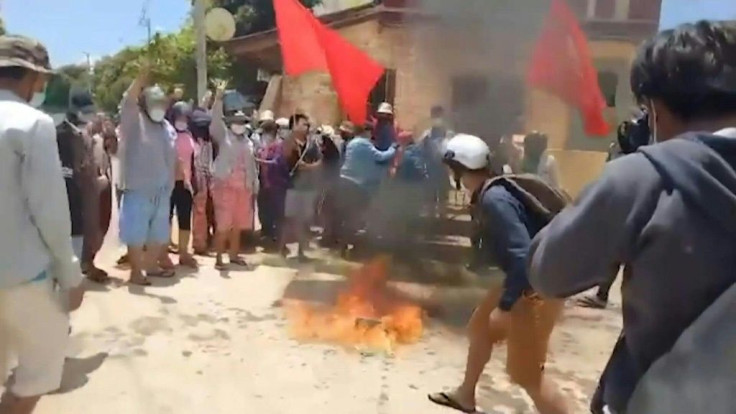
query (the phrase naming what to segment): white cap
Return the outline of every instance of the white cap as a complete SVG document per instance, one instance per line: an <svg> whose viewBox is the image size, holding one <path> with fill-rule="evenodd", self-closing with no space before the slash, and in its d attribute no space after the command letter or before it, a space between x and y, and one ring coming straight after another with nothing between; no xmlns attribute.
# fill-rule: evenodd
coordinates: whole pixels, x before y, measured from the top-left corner
<svg viewBox="0 0 736 414"><path fill-rule="evenodd" d="M278 126L282 128L288 128L289 126L289 120L286 118L282 118L279 118L275 121Z"/></svg>
<svg viewBox="0 0 736 414"><path fill-rule="evenodd" d="M331 136L335 135L335 131L333 127L329 125L322 125L321 128L322 135L326 135Z"/></svg>
<svg viewBox="0 0 736 414"><path fill-rule="evenodd" d="M391 104L387 102L383 102L378 106L377 113L393 115L393 108Z"/></svg>
<svg viewBox="0 0 736 414"><path fill-rule="evenodd" d="M458 134L447 142L444 159L447 161L454 161L460 164L470 170L477 170L485 168L489 165L491 150L483 140L476 136L464 134Z"/></svg>
<svg viewBox="0 0 736 414"><path fill-rule="evenodd" d="M270 121L274 121L274 113L270 110L264 110L264 111L260 113L259 118L258 118L260 122Z"/></svg>

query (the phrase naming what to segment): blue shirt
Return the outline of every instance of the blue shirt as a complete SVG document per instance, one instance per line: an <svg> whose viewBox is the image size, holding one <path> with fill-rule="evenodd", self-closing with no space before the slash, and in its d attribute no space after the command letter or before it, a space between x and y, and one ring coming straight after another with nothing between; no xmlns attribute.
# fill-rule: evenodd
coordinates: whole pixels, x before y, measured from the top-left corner
<svg viewBox="0 0 736 414"><path fill-rule="evenodd" d="M487 190L483 196L480 207L482 218L484 240L488 240L499 265L506 275L504 282L504 291L500 300L499 308L504 311L509 311L525 291L531 289L528 279L527 266L527 257L529 253L532 238L537 234L542 227L527 211L523 203L504 186L496 185Z"/></svg>
<svg viewBox="0 0 736 414"><path fill-rule="evenodd" d="M371 189L379 185L386 171L383 165L392 159L396 152L394 146L385 151L378 150L369 139L362 137L355 137L346 145L344 162L340 171L340 176L350 180L365 188Z"/></svg>

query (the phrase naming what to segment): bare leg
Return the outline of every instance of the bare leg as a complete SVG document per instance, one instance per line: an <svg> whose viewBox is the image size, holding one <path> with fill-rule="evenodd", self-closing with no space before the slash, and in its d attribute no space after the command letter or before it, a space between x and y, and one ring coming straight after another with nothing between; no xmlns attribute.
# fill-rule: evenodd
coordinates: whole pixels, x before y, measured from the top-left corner
<svg viewBox="0 0 736 414"><path fill-rule="evenodd" d="M169 269L173 268L173 264L168 256L168 246L165 244L158 244L156 245L146 245L147 248L145 256L145 269L150 272L159 273L160 269L163 268Z"/></svg>
<svg viewBox="0 0 736 414"><path fill-rule="evenodd" d="M490 325L490 313L497 307L499 295L497 289L491 289L482 303L474 312L468 325L468 334L470 342L468 352L464 379L461 385L447 395L456 403L468 410L474 409L476 405L475 394L477 384L484 369L491 357L494 343L503 339L505 332L493 329ZM430 395L430 399L437 400L438 394Z"/></svg>
<svg viewBox="0 0 736 414"><path fill-rule="evenodd" d="M222 257L225 251L228 237L231 230L223 230L217 230L215 236L215 242L216 260L215 267L218 269L222 269L226 267L223 261Z"/></svg>
<svg viewBox="0 0 736 414"><path fill-rule="evenodd" d="M128 246L128 255L131 268L129 282L135 284L147 284L147 281L143 274L143 270L145 265L144 258L145 254L143 246Z"/></svg>
<svg viewBox="0 0 736 414"><path fill-rule="evenodd" d="M180 265L195 268L198 266L197 262L192 255L188 250L191 232L187 230L179 230L179 242L178 246L179 256L179 261Z"/></svg>
<svg viewBox="0 0 736 414"><path fill-rule="evenodd" d="M238 229L232 229L229 233L229 253L228 253L231 264L244 265L245 261L240 257L241 231Z"/></svg>
<svg viewBox="0 0 736 414"><path fill-rule="evenodd" d="M492 303L484 303L476 309L471 317L468 328L469 341L469 345L464 378L462 383L453 394L464 407L475 407L476 403L475 399L476 387L483 372L492 355L493 346L495 342L503 338L503 334L498 332L493 331L489 321L491 313L498 303L495 293L492 297Z"/></svg>
<svg viewBox="0 0 736 414"><path fill-rule="evenodd" d="M556 384L545 375L542 379L540 383L533 386L524 386L525 390L533 401L540 414L566 414L570 412L565 399Z"/></svg>
<svg viewBox="0 0 736 414"><path fill-rule="evenodd" d="M5 393L0 401L0 414L31 414L34 410L41 397L40 396L32 397L16 397L9 393Z"/></svg>

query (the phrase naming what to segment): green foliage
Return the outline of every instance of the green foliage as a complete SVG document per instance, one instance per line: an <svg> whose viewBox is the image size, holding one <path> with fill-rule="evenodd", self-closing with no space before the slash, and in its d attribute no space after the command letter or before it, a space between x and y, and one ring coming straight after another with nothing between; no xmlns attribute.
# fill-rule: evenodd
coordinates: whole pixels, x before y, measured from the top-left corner
<svg viewBox="0 0 736 414"><path fill-rule="evenodd" d="M85 89L89 87L91 81L87 65L68 65L58 68L56 73L52 76L47 85L44 107L51 112L65 112L68 106L70 90Z"/></svg>
<svg viewBox="0 0 736 414"><path fill-rule="evenodd" d="M222 7L228 10L235 16L237 24L237 35L244 35L270 29L275 27L275 16L273 6L273 0L211 0L210 5L217 7ZM299 1L310 9L322 3L322 0L301 0Z"/></svg>
<svg viewBox="0 0 736 414"><path fill-rule="evenodd" d="M151 62L153 81L168 89L178 85L183 86L186 98L196 99L196 60L195 56L196 42L193 26L190 20L178 33L166 34L156 34L149 46L129 46L114 55L103 58L95 66L92 78L92 87L96 102L101 109L110 112L115 112L124 92L132 82L143 62L147 60ZM273 28L275 24L273 0L210 0L208 7L224 7L236 16L238 36ZM244 87L256 76L254 70L249 71L236 67L230 56L216 43L208 43L208 77L213 78L226 79L231 81L230 85ZM69 85L62 83L53 85L54 94L68 94ZM299 0L306 6L311 8L322 3L322 0ZM75 79L71 77L63 79Z"/></svg>
<svg viewBox="0 0 736 414"><path fill-rule="evenodd" d="M194 30L191 24L187 24L180 32L169 34L156 34L148 47L127 47L115 55L104 58L95 65L94 78L94 91L98 106L107 111L114 112L121 99L122 95L136 76L143 62L150 61L152 80L166 89L179 85L183 86L187 98L196 99L196 60L195 56L196 42ZM226 52L215 45L208 45L208 75L212 78L230 79L231 61Z"/></svg>

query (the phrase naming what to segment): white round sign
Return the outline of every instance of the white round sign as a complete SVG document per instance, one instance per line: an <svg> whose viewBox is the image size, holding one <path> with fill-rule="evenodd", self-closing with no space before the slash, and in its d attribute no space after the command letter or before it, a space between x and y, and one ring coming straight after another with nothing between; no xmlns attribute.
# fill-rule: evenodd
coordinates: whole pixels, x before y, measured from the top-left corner
<svg viewBox="0 0 736 414"><path fill-rule="evenodd" d="M224 8L214 8L209 11L205 17L205 30L208 37L215 41L222 42L232 39L236 31L236 23L232 14Z"/></svg>

